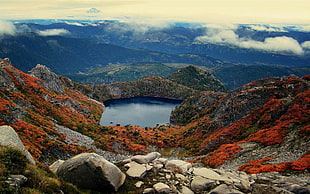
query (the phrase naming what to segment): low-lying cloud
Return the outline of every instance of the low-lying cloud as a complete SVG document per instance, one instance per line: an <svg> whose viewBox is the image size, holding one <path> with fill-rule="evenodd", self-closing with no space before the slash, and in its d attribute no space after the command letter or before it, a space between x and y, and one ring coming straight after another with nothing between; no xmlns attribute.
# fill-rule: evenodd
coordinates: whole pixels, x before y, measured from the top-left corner
<svg viewBox="0 0 310 194"><path fill-rule="evenodd" d="M302 47L298 42L298 41L290 37L284 36L274 37L270 37L266 38L262 41L252 40L254 39L241 37L234 31L237 29L236 26L226 25L219 25L220 27L207 25L206 35L195 38L197 39L195 40L203 43L222 44L231 45L237 46L241 48L254 49L266 51L271 52L275 52L282 53L282 52L295 54L296 55L301 55L305 53Z"/></svg>
<svg viewBox="0 0 310 194"><path fill-rule="evenodd" d="M133 32L135 35L139 35L147 33L149 31L157 31L171 27L171 24L166 22L154 20L134 20L130 19L130 20L125 21L117 23L118 22L112 23L110 23L108 27L109 30L112 31L124 33L125 32Z"/></svg>
<svg viewBox="0 0 310 194"><path fill-rule="evenodd" d="M15 35L16 31L16 28L14 24L10 22L5 21L1 21L0 19L0 36L7 35Z"/></svg>
<svg viewBox="0 0 310 194"><path fill-rule="evenodd" d="M306 49L310 50L310 41L306 41L302 43L301 46L305 49Z"/></svg>
<svg viewBox="0 0 310 194"><path fill-rule="evenodd" d="M248 27L253 30L258 31L274 32L287 32L287 30L284 30L282 26L278 26L264 25L249 25Z"/></svg>
<svg viewBox="0 0 310 194"><path fill-rule="evenodd" d="M69 34L71 33L68 30L64 29L46 29L48 30L38 31L37 30L37 34L41 35L42 36L59 36Z"/></svg>

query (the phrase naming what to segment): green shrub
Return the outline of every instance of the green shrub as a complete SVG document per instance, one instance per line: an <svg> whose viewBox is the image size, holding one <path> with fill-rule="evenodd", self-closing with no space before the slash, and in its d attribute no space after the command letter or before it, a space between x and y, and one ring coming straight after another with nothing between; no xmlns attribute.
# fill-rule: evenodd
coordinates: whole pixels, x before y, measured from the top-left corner
<svg viewBox="0 0 310 194"><path fill-rule="evenodd" d="M0 168L2 164L2 169L5 165L6 173L15 174L22 174L24 171L26 167L27 161L26 157L22 154L23 153L15 148L6 146L0 146Z"/></svg>

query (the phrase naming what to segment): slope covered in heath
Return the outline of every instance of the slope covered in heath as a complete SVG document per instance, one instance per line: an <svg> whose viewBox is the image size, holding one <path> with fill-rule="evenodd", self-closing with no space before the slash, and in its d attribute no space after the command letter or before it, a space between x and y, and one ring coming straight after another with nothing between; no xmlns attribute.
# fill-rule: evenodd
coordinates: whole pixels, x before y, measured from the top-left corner
<svg viewBox="0 0 310 194"><path fill-rule="evenodd" d="M165 155L175 154L179 156L194 156L193 162L199 161L208 166L242 170L250 173L274 171L298 170L302 171L309 168L309 151L310 79L308 75L302 78L295 76L268 78L252 82L227 93L210 91L198 91L160 77L149 77L134 81L92 86L74 83L70 79L57 75L44 66L38 64L28 75L12 66L9 59L1 59L0 78L0 125L11 125L20 137L26 148L40 166L60 158L66 159L70 156L82 152L98 150L102 153L107 150L126 154L146 153L154 149L160 150ZM142 128L135 126L115 126L103 127L98 124L104 107L102 102L109 99L147 96L172 98L183 100L182 105L175 109L171 116L171 121L178 125L172 125Z"/></svg>

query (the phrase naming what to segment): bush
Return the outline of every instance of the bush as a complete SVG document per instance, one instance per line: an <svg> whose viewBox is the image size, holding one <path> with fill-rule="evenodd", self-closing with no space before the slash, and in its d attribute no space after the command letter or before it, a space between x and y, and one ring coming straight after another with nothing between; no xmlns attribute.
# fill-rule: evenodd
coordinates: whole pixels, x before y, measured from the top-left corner
<svg viewBox="0 0 310 194"><path fill-rule="evenodd" d="M2 165L2 169L1 171L3 171L7 174L22 174L24 171L26 167L27 161L26 157L22 154L23 153L15 148L6 146L0 146L0 169ZM4 170L3 169L4 167L6 169Z"/></svg>

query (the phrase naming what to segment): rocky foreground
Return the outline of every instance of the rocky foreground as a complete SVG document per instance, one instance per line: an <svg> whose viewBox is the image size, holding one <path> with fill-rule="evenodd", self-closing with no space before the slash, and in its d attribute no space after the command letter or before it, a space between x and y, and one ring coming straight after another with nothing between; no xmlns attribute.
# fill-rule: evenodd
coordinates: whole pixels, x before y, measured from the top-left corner
<svg viewBox="0 0 310 194"><path fill-rule="evenodd" d="M50 166L51 170L63 179L76 185L82 188L95 190L105 193L112 193L116 192L125 193L180 193L184 194L199 193L225 194L230 193L310 193L310 176L285 176L278 173L266 173L250 175L240 171L207 168L198 166L182 160L171 160L161 157L161 153L153 152L146 155L136 155L129 158L116 165L109 162L103 157L94 153L86 153L80 154L66 161L58 160Z"/></svg>

